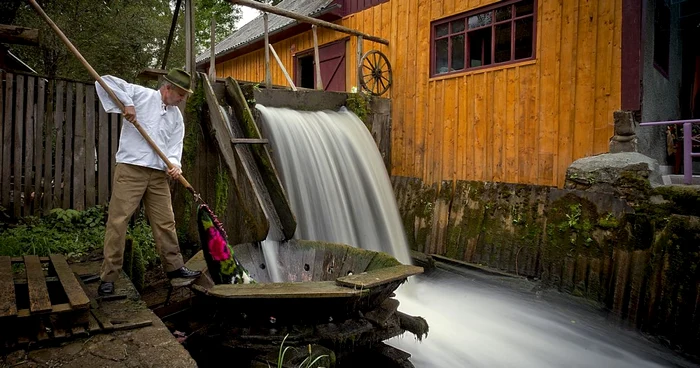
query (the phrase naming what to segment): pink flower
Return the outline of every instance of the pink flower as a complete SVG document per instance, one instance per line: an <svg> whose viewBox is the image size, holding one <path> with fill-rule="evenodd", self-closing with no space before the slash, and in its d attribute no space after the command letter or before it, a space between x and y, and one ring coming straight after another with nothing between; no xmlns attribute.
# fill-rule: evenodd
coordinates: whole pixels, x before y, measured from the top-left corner
<svg viewBox="0 0 700 368"><path fill-rule="evenodd" d="M208 244L209 251L211 255L214 260L219 262L224 261L230 258L230 253L227 244L223 238L216 229L212 227L208 230L210 238Z"/></svg>

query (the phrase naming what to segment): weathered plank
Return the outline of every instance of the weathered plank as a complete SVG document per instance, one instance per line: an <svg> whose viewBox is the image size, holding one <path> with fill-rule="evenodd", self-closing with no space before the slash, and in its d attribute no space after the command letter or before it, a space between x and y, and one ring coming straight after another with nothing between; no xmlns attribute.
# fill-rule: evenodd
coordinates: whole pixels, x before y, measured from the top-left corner
<svg viewBox="0 0 700 368"><path fill-rule="evenodd" d="M96 157L95 140L96 133L95 114L95 87L92 85L86 85L85 96L85 183L85 202L86 208L94 207L96 201L95 162Z"/></svg>
<svg viewBox="0 0 700 368"><path fill-rule="evenodd" d="M10 258L6 256L0 256L0 317L16 316L17 312L14 283Z"/></svg>
<svg viewBox="0 0 700 368"><path fill-rule="evenodd" d="M45 131L46 133L44 139L44 158L43 183L42 190L43 196L42 203L43 213L48 213L52 206L53 191L52 188L52 173L53 167L52 162L54 137L53 139L54 125L52 115L55 103L54 93L55 91L55 81L50 80L48 86L47 99L45 104L46 110L42 117L44 120Z"/></svg>
<svg viewBox="0 0 700 368"><path fill-rule="evenodd" d="M109 152L110 139L109 132L108 115L99 103L99 123L98 146L98 174L97 178L98 192L98 204L102 205L106 204L109 196L110 175L109 172Z"/></svg>
<svg viewBox="0 0 700 368"><path fill-rule="evenodd" d="M85 127L85 108L84 99L85 85L81 83L75 83L76 92L74 132L73 165L74 165L72 178L73 182L73 204L72 208L80 211L85 209L85 184L86 170L85 165L86 161L85 156L85 140L86 136Z"/></svg>
<svg viewBox="0 0 700 368"><path fill-rule="evenodd" d="M34 158L34 103L35 77L28 75L26 79L27 83L26 102L24 110L25 114L24 125L25 123L25 144L23 158L24 156L24 172L22 182L24 191L23 215L31 215L31 208L33 200L32 185ZM15 162L19 161L16 157Z"/></svg>
<svg viewBox="0 0 700 368"><path fill-rule="evenodd" d="M6 73L0 70L0 138L4 138L4 134L3 131L11 129L11 125L10 121L5 122L4 117L5 104L4 104L6 92L3 86L5 79ZM9 177L5 177L1 176L4 165L3 157L4 151L4 147L10 144L9 140L6 143L5 139L0 139L0 190L2 190L3 183L9 180ZM0 194L0 204L4 204L2 201L4 195Z"/></svg>
<svg viewBox="0 0 700 368"><path fill-rule="evenodd" d="M90 303L89 299L79 283L62 254L52 254L50 256L51 264L59 279L68 299L69 303L73 309L84 309L88 308Z"/></svg>
<svg viewBox="0 0 700 368"><path fill-rule="evenodd" d="M242 299L250 298L263 299L310 298L344 298L361 296L365 291L341 286L332 281L325 281L321 282L285 283L265 283L234 285L216 285L207 290L207 294L213 296L221 298Z"/></svg>
<svg viewBox="0 0 700 368"><path fill-rule="evenodd" d="M31 313L37 313L48 312L52 310L51 301L49 297L46 281L39 257L32 255L24 256L24 261L28 285L30 308Z"/></svg>
<svg viewBox="0 0 700 368"><path fill-rule="evenodd" d="M418 274L423 273L423 268L421 267L410 265L398 265L396 266L382 268L363 273L340 277L335 281L340 285L362 289L366 289L391 282L403 279Z"/></svg>
<svg viewBox="0 0 700 368"><path fill-rule="evenodd" d="M44 189L42 184L42 180L44 172L44 162L45 154L44 145L45 103L46 83L43 78L37 78L37 85L36 107L35 124L35 130L34 159L35 163L34 182L34 190L33 213L38 213L43 207L43 199L45 195Z"/></svg>
<svg viewBox="0 0 700 368"><path fill-rule="evenodd" d="M73 145L72 140L74 133L73 127L74 123L74 89L75 83L68 83L66 86L66 102L65 109L66 113L65 126L64 158L64 172L62 186L63 184L63 196L62 200L63 208L72 208L72 204L71 197L73 185Z"/></svg>
<svg viewBox="0 0 700 368"><path fill-rule="evenodd" d="M10 258L12 263L24 263L24 258L20 256L21 257L12 257ZM39 261L42 262L47 262L50 260L49 257L39 257Z"/></svg>
<svg viewBox="0 0 700 368"><path fill-rule="evenodd" d="M61 207L63 194L62 188L63 178L63 160L64 120L64 93L66 86L66 81L56 81L56 103L54 119L54 123L56 131L56 143L54 165L54 178L53 183L54 185L52 201L52 207Z"/></svg>
<svg viewBox="0 0 700 368"><path fill-rule="evenodd" d="M398 300L390 298L383 301L381 305L375 309L364 314L364 318L368 320L381 327L385 326L388 320L394 315L398 308L399 304L400 304Z"/></svg>
<svg viewBox="0 0 700 368"><path fill-rule="evenodd" d="M23 172L22 169L23 145L24 123L23 109L24 107L24 75L16 75L15 102L15 118L14 137L13 176L13 213L15 217L19 217L21 213L21 193L22 189L21 185Z"/></svg>

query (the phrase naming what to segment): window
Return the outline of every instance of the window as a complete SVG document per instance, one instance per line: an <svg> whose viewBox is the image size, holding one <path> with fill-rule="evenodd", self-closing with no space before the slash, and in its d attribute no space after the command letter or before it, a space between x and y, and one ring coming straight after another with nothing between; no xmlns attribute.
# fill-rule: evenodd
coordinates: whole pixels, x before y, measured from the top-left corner
<svg viewBox="0 0 700 368"><path fill-rule="evenodd" d="M655 9L654 30L654 65L663 75L667 77L669 72L670 34L670 7L662 0L657 0Z"/></svg>
<svg viewBox="0 0 700 368"><path fill-rule="evenodd" d="M536 5L535 0L513 0L502 3L434 22L432 28L432 51L431 76L442 75L490 65L507 63L534 57L535 33L535 13Z"/></svg>

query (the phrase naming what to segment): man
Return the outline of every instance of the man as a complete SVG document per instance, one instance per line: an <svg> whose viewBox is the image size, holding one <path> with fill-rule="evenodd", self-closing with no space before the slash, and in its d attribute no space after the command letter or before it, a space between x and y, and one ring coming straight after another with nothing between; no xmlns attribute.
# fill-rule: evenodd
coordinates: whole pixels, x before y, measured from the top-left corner
<svg viewBox="0 0 700 368"><path fill-rule="evenodd" d="M177 106L190 92L190 74L175 68L164 77L165 81L158 90L131 84L112 76L102 77L105 82L125 106L124 119L116 159L117 164L114 172L112 195L109 206L104 245L104 259L101 270L101 283L98 290L99 295L114 294L114 284L122 267L128 221L143 198L154 239L168 278L182 277L191 278L199 276L200 272L190 270L184 266L178 243L168 181L168 177L176 181L181 175L181 162L184 134L183 118ZM137 121L174 166L171 170L131 123ZM96 89L103 108L108 112L121 112L116 104L97 81Z"/></svg>

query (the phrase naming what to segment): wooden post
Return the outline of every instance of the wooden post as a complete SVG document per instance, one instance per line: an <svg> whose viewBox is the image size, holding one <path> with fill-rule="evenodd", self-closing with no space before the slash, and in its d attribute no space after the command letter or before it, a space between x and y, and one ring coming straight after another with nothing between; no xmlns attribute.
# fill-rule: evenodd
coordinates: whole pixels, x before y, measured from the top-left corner
<svg viewBox="0 0 700 368"><path fill-rule="evenodd" d="M270 50L272 54L276 60L293 91L297 91L297 89L294 84L286 69L282 63L272 45L268 45Z"/></svg>
<svg viewBox="0 0 700 368"><path fill-rule="evenodd" d="M264 31L265 53L265 84L267 88L271 88L272 84L271 83L270 55L269 42L268 16L267 11L263 13L264 27Z"/></svg>
<svg viewBox="0 0 700 368"><path fill-rule="evenodd" d="M389 45L389 41L385 39L360 32L356 30L341 26L336 24L311 17L295 13L287 10L250 0L227 0L228 2L253 8L261 11L279 15L294 19L298 21L331 29L344 33L357 36L362 36L368 40L380 43L385 45Z"/></svg>
<svg viewBox="0 0 700 368"><path fill-rule="evenodd" d="M37 29L28 28L14 25L10 25L0 24L0 40L4 43L26 45L35 46L39 44L39 30Z"/></svg>
<svg viewBox="0 0 700 368"><path fill-rule="evenodd" d="M191 76L190 90L193 88L195 79L195 52L194 35L195 31L194 22L194 8L193 4L194 0L185 0L185 30L186 52L186 62L185 64L186 70Z"/></svg>
<svg viewBox="0 0 700 368"><path fill-rule="evenodd" d="M361 80L362 78L362 71L361 60L363 53L363 39L362 35L357 37L356 58L357 81L356 83L357 87L357 93L361 92L362 88Z"/></svg>
<svg viewBox="0 0 700 368"><path fill-rule="evenodd" d="M324 90L320 68L320 60L318 44L317 31L317 26L312 24L312 28L314 47L314 56L316 75L316 89L320 90Z"/></svg>
<svg viewBox="0 0 700 368"><path fill-rule="evenodd" d="M212 17L211 24L211 35L210 56L209 75L209 79L213 84L216 80L215 54L215 45L216 47L215 37L216 21L214 17Z"/></svg>

